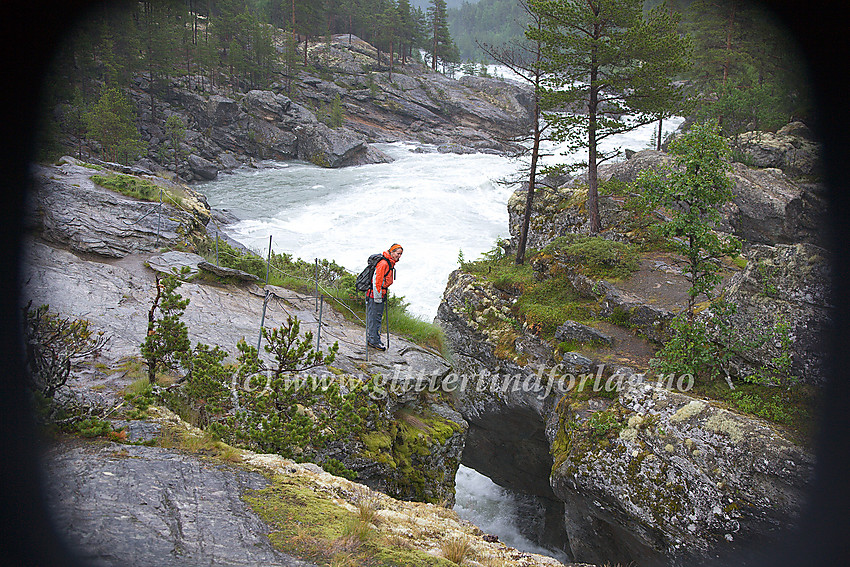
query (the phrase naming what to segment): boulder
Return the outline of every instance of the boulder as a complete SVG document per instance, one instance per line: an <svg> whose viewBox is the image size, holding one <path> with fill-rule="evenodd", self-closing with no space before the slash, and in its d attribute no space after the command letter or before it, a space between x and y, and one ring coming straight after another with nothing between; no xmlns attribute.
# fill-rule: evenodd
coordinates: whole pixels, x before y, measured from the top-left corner
<svg viewBox="0 0 850 567"><path fill-rule="evenodd" d="M298 140L298 158L325 167L338 167L370 163L377 156L383 156L382 162L386 163L393 160L374 148L370 151L363 139L353 135L345 130L338 130L332 129L321 123L302 124L295 128L295 134Z"/></svg>
<svg viewBox="0 0 850 567"><path fill-rule="evenodd" d="M736 162L731 172L733 199L723 210L729 229L746 242L761 244L767 244L807 242L823 246L826 238L823 228L826 222L827 208L825 189L818 184L803 184L795 182L778 169L755 169Z"/></svg>
<svg viewBox="0 0 850 567"><path fill-rule="evenodd" d="M819 144L814 140L814 135L803 123L793 122L774 133L757 131L743 133L730 140L730 145L742 152L751 165L761 168L780 168L789 175L796 177L803 176L818 176L821 172Z"/></svg>
<svg viewBox="0 0 850 567"><path fill-rule="evenodd" d="M219 95L211 95L207 103L206 113L208 121L211 126L218 127L230 125L235 121L241 112L238 102L230 98Z"/></svg>
<svg viewBox="0 0 850 567"><path fill-rule="evenodd" d="M726 298L738 308L731 322L743 334L754 330L770 331L779 323L788 325L792 356L792 373L807 383L822 385L827 381L826 338L831 325L833 305L830 292L830 273L829 252L812 244L801 243L794 245L754 245L745 254L748 261L747 267L735 276L726 291ZM770 342L749 351L746 356L749 364L764 365L780 354L779 345Z"/></svg>
<svg viewBox="0 0 850 567"><path fill-rule="evenodd" d="M180 274L182 279L187 279L198 273L200 264L205 262L204 257L195 254L177 251L169 251L149 258L146 263L150 268L159 273L167 275Z"/></svg>
<svg viewBox="0 0 850 567"><path fill-rule="evenodd" d="M196 456L170 449L110 443L75 443L64 441L52 446L45 459L51 473L47 477L46 493L56 527L83 557L96 559L100 565L150 565L199 567L212 564L229 565L264 565L285 567L310 565L276 550L268 539L269 527L262 522L243 499L247 491L264 489L270 482L260 473L214 464Z"/></svg>
<svg viewBox="0 0 850 567"><path fill-rule="evenodd" d="M627 379L617 401L606 408L591 408L585 403L564 404L556 420L551 415L547 432L552 445L554 463L551 479L553 490L565 504L565 524L576 560L599 564L607 562L685 565L775 541L778 534L792 527L801 510L804 493L813 475L814 456L756 418L742 416L702 400L650 384ZM588 424L606 422L598 416L605 415L612 427L600 437Z"/></svg>
<svg viewBox="0 0 850 567"><path fill-rule="evenodd" d="M260 280L256 275L240 270L216 265L205 261L202 261L197 264L199 269L209 272L221 277L232 278L252 282Z"/></svg>
<svg viewBox="0 0 850 567"><path fill-rule="evenodd" d="M194 175L203 180L212 180L216 178L218 174L218 167L210 161L192 153L187 159L190 169Z"/></svg>
<svg viewBox="0 0 850 567"><path fill-rule="evenodd" d="M267 121L272 122L280 120L289 112L292 102L288 97L271 91L253 90L247 93L242 101L242 109L248 114Z"/></svg>
<svg viewBox="0 0 850 567"><path fill-rule="evenodd" d="M719 230L734 234L746 242L764 244L807 242L824 246L826 235L822 228L825 224L827 207L825 189L819 184L794 181L779 169L757 169L735 162L729 175L732 182L733 200L721 209L724 220ZM589 225L585 209L586 195L586 172L574 179L564 180L554 186L540 186L536 188L528 237L528 246L540 249L559 236L569 233L588 233ZM617 180L627 183L635 182L640 171L668 167L672 160L667 154L653 150L643 150L634 154L630 160L602 165L599 169L599 181ZM599 206L602 228L611 238L626 239L626 213L623 208L624 197L599 195ZM527 192L526 188L518 188L508 201L509 227L513 241L517 241L521 228Z"/></svg>
<svg viewBox="0 0 850 567"><path fill-rule="evenodd" d="M581 324L574 321L566 321L555 330L555 340L559 342L570 341L580 343L612 344L613 340L611 337L586 325Z"/></svg>

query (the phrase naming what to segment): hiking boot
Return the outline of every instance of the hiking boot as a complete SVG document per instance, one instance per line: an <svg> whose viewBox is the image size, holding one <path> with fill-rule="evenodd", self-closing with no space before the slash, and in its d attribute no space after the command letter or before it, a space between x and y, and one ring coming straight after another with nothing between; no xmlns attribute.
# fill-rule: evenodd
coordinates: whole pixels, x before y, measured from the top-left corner
<svg viewBox="0 0 850 567"><path fill-rule="evenodd" d="M386 347L381 343L375 343L367 342L368 346L378 350L385 351Z"/></svg>

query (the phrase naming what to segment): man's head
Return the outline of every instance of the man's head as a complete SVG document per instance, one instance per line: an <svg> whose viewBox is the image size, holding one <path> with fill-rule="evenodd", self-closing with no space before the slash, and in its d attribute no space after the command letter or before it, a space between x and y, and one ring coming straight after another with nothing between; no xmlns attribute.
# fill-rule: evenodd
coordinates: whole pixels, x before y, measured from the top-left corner
<svg viewBox="0 0 850 567"><path fill-rule="evenodd" d="M402 246L394 242L389 249L389 253L393 261L394 262L398 262L403 252Z"/></svg>

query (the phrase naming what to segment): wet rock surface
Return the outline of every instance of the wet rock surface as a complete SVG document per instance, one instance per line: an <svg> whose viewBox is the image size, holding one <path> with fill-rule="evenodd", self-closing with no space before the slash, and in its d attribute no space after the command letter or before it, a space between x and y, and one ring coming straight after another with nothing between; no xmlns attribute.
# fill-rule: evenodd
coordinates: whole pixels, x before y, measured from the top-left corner
<svg viewBox="0 0 850 567"><path fill-rule="evenodd" d="M66 440L57 442L49 448L45 460L49 472L47 493L57 526L86 564L99 567L156 565L200 567L209 565L307 567L311 564L274 550L267 537L269 529L241 498L246 490L265 488L269 482L263 475L168 449L100 442Z"/></svg>

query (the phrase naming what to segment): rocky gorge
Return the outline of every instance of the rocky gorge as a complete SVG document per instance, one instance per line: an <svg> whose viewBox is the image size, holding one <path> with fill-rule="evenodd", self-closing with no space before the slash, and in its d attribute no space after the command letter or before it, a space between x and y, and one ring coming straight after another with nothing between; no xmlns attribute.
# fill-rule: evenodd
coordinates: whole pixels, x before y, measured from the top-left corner
<svg viewBox="0 0 850 567"><path fill-rule="evenodd" d="M514 550L457 517L449 508L454 498L454 479L468 426L449 398L428 390L429 377L444 378L452 369L439 353L392 335L392 348L384 353L366 350L362 329L326 305L321 321L322 349L336 342L340 348L334 364L317 369L319 378L360 382L378 375L387 395L372 400L387 427L328 445L322 458L335 459L357 475L357 483L327 473L314 464L225 447L163 406L152 406L140 414L125 397L140 378L137 361L156 287L156 276L186 269L180 292L190 303L184 315L191 341L233 348L241 339L256 340L261 319L267 327L283 326L290 315L298 318L305 329L319 330L316 298L266 284L264 290L244 273L221 268L186 250L187 235L203 233L212 212L187 187L178 207L123 196L94 183L91 177L106 171L67 157L62 164L38 167L26 251L23 297L64 317L83 318L109 340L95 358L75 363L71 377L55 398L61 405L108 419L116 433L106 440L61 436L49 440L45 460L48 471L48 495L58 528L85 560L104 565L149 564L309 565L310 543L282 551L275 534L288 528L264 515L259 504L249 505L252 493L297 490L296 502L311 502L296 514L320 514L307 525L320 528L355 514L365 498L377 516L368 525L373 534L368 552L398 554L389 564L445 564L445 542L463 541L479 564L556 565L556 560ZM363 553L358 545L348 544L344 553ZM321 408L302 407L307 416ZM156 180L173 190L172 182ZM269 495L262 502L278 502Z"/></svg>
<svg viewBox="0 0 850 567"><path fill-rule="evenodd" d="M530 258L535 281L560 281L569 288L586 324L563 320L551 339L518 315L523 290L497 275L500 250L451 274L437 318L455 352L457 372L477 378L482 387L462 390L458 396L459 411L470 424L462 462L513 489L539 499L539 538L562 548L573 560L601 564L690 564L777 543L799 515L815 462L806 441L769 422L692 391L680 376L653 375L647 371L652 353L669 338L670 324L686 298L687 284L674 256L658 250L640 254L634 273L620 278L589 277L574 259L547 245L587 232L584 179L545 179L535 193L528 244L537 251ZM770 328L780 321L788 324L794 373L813 386L824 383L824 335L830 326L829 266L820 231L825 215L823 188L791 166L779 170L782 159L766 160L765 155L808 146L810 137L801 125L792 125L773 136L747 135L747 141L767 140L753 155L757 166L735 163L731 173L734 198L724 210L723 228L743 240L745 266L729 264L723 268L723 296L737 306L731 332L743 337L751 328ZM627 196L615 189L600 196L603 242L631 242L639 230L624 205ZM668 164L667 153L648 150L634 153L625 161L600 167L600 179L616 188L634 181L639 171ZM527 192L520 188L508 203L512 241L500 244L508 253L515 244ZM736 368L754 368L775 359L779 345L770 343L746 352ZM795 163L808 163L808 173L816 159L809 154Z"/></svg>

